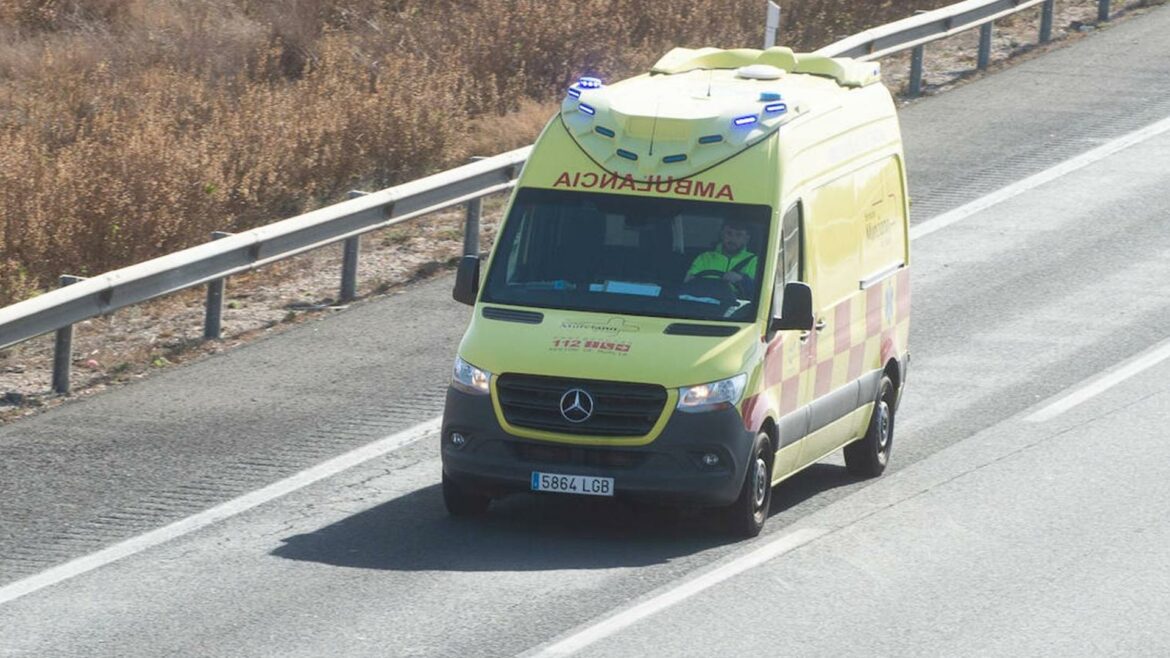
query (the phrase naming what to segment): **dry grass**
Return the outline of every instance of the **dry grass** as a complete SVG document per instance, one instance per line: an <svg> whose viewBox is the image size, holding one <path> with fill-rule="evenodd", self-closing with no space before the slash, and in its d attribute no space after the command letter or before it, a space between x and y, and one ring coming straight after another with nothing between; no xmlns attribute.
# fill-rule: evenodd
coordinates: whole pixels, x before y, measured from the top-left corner
<svg viewBox="0 0 1170 658"><path fill-rule="evenodd" d="M755 2L735 25L708 34L706 16L715 10L742 11L727 0L697 0L649 18L670 24L651 35L637 19L613 19L601 41L564 39L568 54L546 50L558 30L568 34L573 24L547 25L556 14L529 15L526 20L550 32L529 40L527 23L488 9L529 10L541 3L322 3L231 0L130 0L105 2L0 2L0 217L0 303L35 293L59 272L96 272L204 240L211 229L241 229L339 198L346 188L370 189L463 161L467 155L487 155L529 144L557 108L564 83L579 73L594 72L610 79L638 71L672 45L756 45L759 40ZM191 290L77 324L74 347L73 390L84 395L148 375L162 366L220 351L334 309L340 252L330 247L230 279L221 342L200 340L203 290ZM453 209L418 222L370 234L363 239L358 297L393 294L403 286L443 271L461 251L461 209ZM53 336L45 336L0 352L0 422L54 405L64 399L48 393ZM902 14L888 2L857 6L823 0L785 2L784 41L804 50ZM972 77L975 31L929 47L925 93L937 93ZM997 24L993 60L999 65L1045 50L1034 48L1036 9ZM1057 5L1057 36L1080 36L1094 20L1097 0L1065 0ZM493 242L506 195L485 199L482 237L485 248ZM884 81L894 90L906 84L907 56L884 60ZM1162 0L1132 0L1114 5L1120 16ZM585 3L594 10L648 10L614 1ZM544 56L562 63L536 76L529 59ZM493 47L463 48L465 37L496 40ZM502 56L506 43L516 49L515 60Z"/></svg>
<svg viewBox="0 0 1170 658"><path fill-rule="evenodd" d="M756 45L760 40L762 7L742 0L491 0L0 0L0 306L52 286L59 273L96 274L204 241L212 230L242 230L340 199L346 189L382 187L462 162L470 155L489 155L530 143L552 112L563 87L577 75L591 72L611 79L641 69L674 45ZM809 47L904 13L891 1L804 0L786 3L784 32L795 47Z"/></svg>

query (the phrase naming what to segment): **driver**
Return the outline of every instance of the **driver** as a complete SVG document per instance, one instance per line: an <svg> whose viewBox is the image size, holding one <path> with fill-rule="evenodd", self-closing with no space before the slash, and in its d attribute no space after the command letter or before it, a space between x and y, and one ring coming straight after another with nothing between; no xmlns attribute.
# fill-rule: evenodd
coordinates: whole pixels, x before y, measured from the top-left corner
<svg viewBox="0 0 1170 658"><path fill-rule="evenodd" d="M725 222L722 228L720 242L715 249L699 254L688 269L684 282L688 282L696 278L706 278L719 279L728 283L740 296L747 297L756 276L758 259L755 255L746 249L749 238L749 232L746 222L732 219Z"/></svg>

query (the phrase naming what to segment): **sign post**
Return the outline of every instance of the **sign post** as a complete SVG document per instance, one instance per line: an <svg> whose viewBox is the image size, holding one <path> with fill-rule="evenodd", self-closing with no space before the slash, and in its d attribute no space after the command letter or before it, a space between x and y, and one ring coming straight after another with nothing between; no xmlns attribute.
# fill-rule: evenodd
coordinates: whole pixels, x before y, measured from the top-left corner
<svg viewBox="0 0 1170 658"><path fill-rule="evenodd" d="M766 5L766 17L764 41L764 48L767 49L775 46L780 23L781 8L777 3L771 0L767 0Z"/></svg>

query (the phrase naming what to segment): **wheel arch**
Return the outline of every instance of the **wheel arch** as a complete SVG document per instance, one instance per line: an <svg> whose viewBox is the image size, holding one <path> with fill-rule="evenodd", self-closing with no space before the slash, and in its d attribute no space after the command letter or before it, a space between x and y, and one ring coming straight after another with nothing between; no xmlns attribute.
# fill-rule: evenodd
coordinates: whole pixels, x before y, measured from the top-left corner
<svg viewBox="0 0 1170 658"><path fill-rule="evenodd" d="M900 391L902 375L901 372L901 368L896 358L890 358L886 363L882 373L890 379L895 391Z"/></svg>
<svg viewBox="0 0 1170 658"><path fill-rule="evenodd" d="M893 408L896 410L900 405L903 389L906 368L907 364L894 357L890 357L886 362L883 370L883 374L890 379L894 392L894 401ZM908 353L904 358L908 358Z"/></svg>
<svg viewBox="0 0 1170 658"><path fill-rule="evenodd" d="M758 431L767 434L771 443L771 463L775 464L775 455L779 448L779 429L776 420L769 414L763 421Z"/></svg>

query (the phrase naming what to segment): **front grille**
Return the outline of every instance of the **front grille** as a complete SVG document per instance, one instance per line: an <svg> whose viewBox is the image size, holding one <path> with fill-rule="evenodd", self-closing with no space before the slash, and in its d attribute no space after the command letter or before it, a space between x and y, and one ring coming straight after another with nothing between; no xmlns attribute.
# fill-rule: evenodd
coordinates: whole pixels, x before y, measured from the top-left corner
<svg viewBox="0 0 1170 658"><path fill-rule="evenodd" d="M512 374L499 376L496 388L503 413L509 424L519 427L580 435L605 436L643 436L648 434L661 415L667 396L666 390L660 386L653 385ZM568 391L576 388L586 391L593 400L593 414L582 423L569 422L561 413L561 399Z"/></svg>
<svg viewBox="0 0 1170 658"><path fill-rule="evenodd" d="M543 465L570 465L609 469L631 469L639 466L646 461L648 454L643 452L613 450L613 449L574 446L552 445L542 445L526 443L514 443L511 447L516 457L526 462Z"/></svg>
<svg viewBox="0 0 1170 658"><path fill-rule="evenodd" d="M573 457L572 449L566 446L552 445L515 444L514 448L518 457L526 461L544 463L569 463Z"/></svg>

